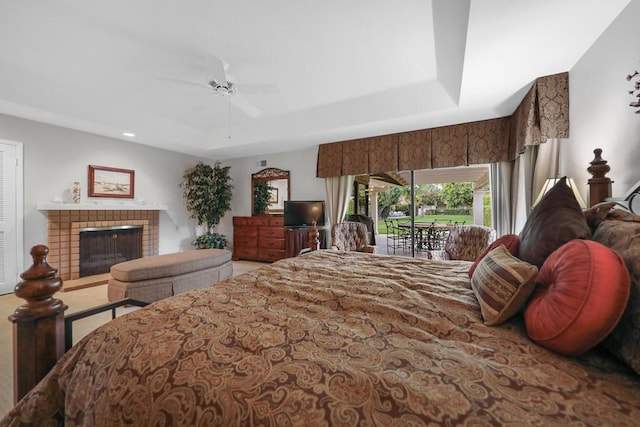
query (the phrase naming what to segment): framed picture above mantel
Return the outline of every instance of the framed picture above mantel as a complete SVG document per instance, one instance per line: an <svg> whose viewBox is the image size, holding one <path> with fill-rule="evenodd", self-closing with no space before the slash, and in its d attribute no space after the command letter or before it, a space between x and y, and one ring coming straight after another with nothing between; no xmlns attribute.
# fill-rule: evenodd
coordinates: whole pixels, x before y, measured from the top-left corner
<svg viewBox="0 0 640 427"><path fill-rule="evenodd" d="M133 170L93 165L89 165L88 178L88 197L123 198L134 198L135 171Z"/></svg>

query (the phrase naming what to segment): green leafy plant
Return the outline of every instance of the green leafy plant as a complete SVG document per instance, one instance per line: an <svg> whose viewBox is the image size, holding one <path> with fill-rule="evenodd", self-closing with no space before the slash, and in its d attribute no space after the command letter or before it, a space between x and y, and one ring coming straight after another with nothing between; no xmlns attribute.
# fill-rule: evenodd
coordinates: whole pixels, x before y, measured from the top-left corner
<svg viewBox="0 0 640 427"><path fill-rule="evenodd" d="M225 235L219 233L213 232L214 233L209 233L198 236L193 243L198 249L221 248L220 249L227 247L227 240Z"/></svg>
<svg viewBox="0 0 640 427"><path fill-rule="evenodd" d="M473 203L473 191L471 183L465 182L467 183L445 183L443 186L443 197L448 209L455 209L461 206L471 206Z"/></svg>
<svg viewBox="0 0 640 427"><path fill-rule="evenodd" d="M183 176L184 180L182 186L187 209L193 218L197 220L199 225L205 225L206 231L204 235L198 237L193 243L197 248L223 248L227 246L226 236L213 231L226 212L230 210L230 203L232 196L232 186L229 174L230 167L221 167L219 163L212 166L200 162L192 168L187 170Z"/></svg>
<svg viewBox="0 0 640 427"><path fill-rule="evenodd" d="M259 214L263 214L267 212L271 195L271 191L276 187L271 186L268 181L259 181L254 183L254 213Z"/></svg>

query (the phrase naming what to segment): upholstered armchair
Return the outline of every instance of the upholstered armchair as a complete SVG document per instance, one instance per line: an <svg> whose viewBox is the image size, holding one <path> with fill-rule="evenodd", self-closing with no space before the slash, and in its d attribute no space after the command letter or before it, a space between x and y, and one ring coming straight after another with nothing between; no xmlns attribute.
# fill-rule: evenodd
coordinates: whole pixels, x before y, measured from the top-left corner
<svg viewBox="0 0 640 427"><path fill-rule="evenodd" d="M345 223L334 224L331 229L332 244L332 248L344 251L355 251L371 253L377 253L377 247L368 244L368 231L366 226L364 223L354 222L343 222Z"/></svg>
<svg viewBox="0 0 640 427"><path fill-rule="evenodd" d="M496 238L496 231L491 228L475 225L453 227L450 231L445 241L443 250L429 251L429 258L433 259L474 261Z"/></svg>
<svg viewBox="0 0 640 427"><path fill-rule="evenodd" d="M374 229L375 225L372 218L362 214L352 214L347 216L347 222L360 222L365 224L367 228L368 234L368 245L376 245L376 241Z"/></svg>

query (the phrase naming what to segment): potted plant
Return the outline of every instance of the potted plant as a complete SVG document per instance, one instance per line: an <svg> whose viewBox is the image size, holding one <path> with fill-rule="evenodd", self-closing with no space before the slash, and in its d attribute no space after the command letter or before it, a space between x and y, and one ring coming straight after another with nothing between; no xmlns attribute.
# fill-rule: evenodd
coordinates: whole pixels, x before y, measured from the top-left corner
<svg viewBox="0 0 640 427"><path fill-rule="evenodd" d="M254 213L258 214L262 214L267 213L270 202L271 196L271 191L276 187L271 186L268 181L260 181L254 183Z"/></svg>
<svg viewBox="0 0 640 427"><path fill-rule="evenodd" d="M187 209L193 218L197 220L199 225L205 225L206 233L197 237L193 243L198 249L211 248L225 248L227 244L226 236L213 231L226 212L230 210L230 203L232 196L232 186L229 174L230 167L221 167L219 163L212 166L200 162L192 168L187 170L183 176L184 180L182 186Z"/></svg>

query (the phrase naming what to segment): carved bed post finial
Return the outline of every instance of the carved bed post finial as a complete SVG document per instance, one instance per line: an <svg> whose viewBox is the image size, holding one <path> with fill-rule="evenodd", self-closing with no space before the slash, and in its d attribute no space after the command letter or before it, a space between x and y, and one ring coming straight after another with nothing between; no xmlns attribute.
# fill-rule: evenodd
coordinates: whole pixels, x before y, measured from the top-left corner
<svg viewBox="0 0 640 427"><path fill-rule="evenodd" d="M611 169L606 160L601 157L602 149L596 148L594 151L595 156L587 170L592 176L588 181L590 187L589 194L589 200L588 202L590 207L602 201L606 198L610 198L612 194L612 185L613 181L609 178L605 176Z"/></svg>
<svg viewBox="0 0 640 427"><path fill-rule="evenodd" d="M62 301L52 297L62 286L62 279L56 276L57 270L49 265L46 260L48 252L48 247L44 245L37 245L30 249L34 264L21 274L22 281L15 286L14 292L16 296L25 299L26 303L16 309L9 319L13 324L14 360L14 399L16 403L47 374L64 352L64 312L67 308Z"/></svg>
<svg viewBox="0 0 640 427"><path fill-rule="evenodd" d="M320 244L318 236L319 234L317 227L316 221L314 220L313 219L311 228L309 234L309 248L313 251L315 251L319 249L319 244Z"/></svg>

